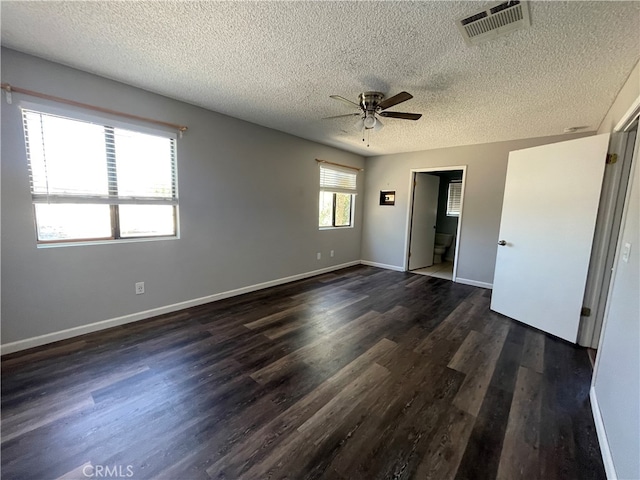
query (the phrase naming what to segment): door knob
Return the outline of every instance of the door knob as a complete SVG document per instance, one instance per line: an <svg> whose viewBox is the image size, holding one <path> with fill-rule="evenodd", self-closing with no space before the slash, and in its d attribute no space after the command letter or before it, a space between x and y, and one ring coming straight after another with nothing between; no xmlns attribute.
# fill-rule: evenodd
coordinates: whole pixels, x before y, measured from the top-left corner
<svg viewBox="0 0 640 480"><path fill-rule="evenodd" d="M498 243L499 246L504 246L508 243L504 240L500 240Z"/></svg>

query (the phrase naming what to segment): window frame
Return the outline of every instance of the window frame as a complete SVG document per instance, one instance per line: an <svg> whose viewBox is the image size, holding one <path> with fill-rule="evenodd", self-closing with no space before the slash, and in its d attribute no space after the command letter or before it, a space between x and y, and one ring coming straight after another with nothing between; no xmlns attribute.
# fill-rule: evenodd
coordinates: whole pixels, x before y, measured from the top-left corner
<svg viewBox="0 0 640 480"><path fill-rule="evenodd" d="M353 228L355 217L355 200L357 193L357 171L343 167L331 165L327 165L320 163L318 169L320 178L319 183L319 194L318 198L319 202L317 211L318 213L318 226L319 230L327 230ZM327 186L322 183L323 180L322 169L331 170L335 172L341 172L349 175L353 175L354 181L354 185L353 189ZM350 199L349 225L336 225L337 194L349 195ZM320 206L323 193L332 193L331 221L331 225L320 225Z"/></svg>
<svg viewBox="0 0 640 480"><path fill-rule="evenodd" d="M30 180L30 191L35 239L37 248L46 247L123 243L180 239L179 220L178 163L177 141L179 135L173 130L124 121L117 115L88 113L85 109L63 106L48 101L40 102L23 101L18 104L21 120L23 124L22 130L25 149L26 166L31 176L31 161L27 147L27 133L24 118L24 110L46 115L62 117L73 121L86 122L102 126L106 136L109 130L113 136L115 129L121 129L143 134L169 139L173 142L172 177L172 199L170 203L161 199L156 203L139 202L117 199L112 189L113 180L117 180L117 175L113 176L108 164L113 161L112 154L105 151L104 160L108 172L107 176L109 199L113 198L116 202L102 201L93 203L90 196L85 197L68 195L69 202L62 201L66 195L58 195L51 205L107 205L109 209L110 229L111 235L107 236L83 238L70 238L47 240L38 239L38 220L36 210L37 204L46 205L50 203L36 200L36 197L41 195L35 194ZM160 205L172 207L172 216L173 234L121 236L120 205Z"/></svg>
<svg viewBox="0 0 640 480"><path fill-rule="evenodd" d="M448 182L447 192L447 196L446 213L445 211L447 217L455 217L459 218L461 213L462 199L462 180L452 180ZM450 209L451 205L451 189L454 184L459 186L459 192L458 199L459 197L458 206L458 211L453 213Z"/></svg>
<svg viewBox="0 0 640 480"><path fill-rule="evenodd" d="M321 191L320 194L325 193L332 193L332 208L331 212L332 218L331 217L332 223L331 225L319 226L320 229L330 229L353 228L354 210L355 194L339 193L345 195L349 195L350 199L350 207L349 224L345 225L336 225L336 215L337 197L338 193L334 192L327 192Z"/></svg>

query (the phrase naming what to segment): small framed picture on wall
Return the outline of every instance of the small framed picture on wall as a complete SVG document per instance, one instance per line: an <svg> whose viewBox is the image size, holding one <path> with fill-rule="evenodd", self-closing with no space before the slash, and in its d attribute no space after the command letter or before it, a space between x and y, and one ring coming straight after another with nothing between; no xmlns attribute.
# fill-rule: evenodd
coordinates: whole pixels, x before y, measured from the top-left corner
<svg viewBox="0 0 640 480"><path fill-rule="evenodd" d="M395 191L380 191L380 205L391 205L391 206L395 205Z"/></svg>

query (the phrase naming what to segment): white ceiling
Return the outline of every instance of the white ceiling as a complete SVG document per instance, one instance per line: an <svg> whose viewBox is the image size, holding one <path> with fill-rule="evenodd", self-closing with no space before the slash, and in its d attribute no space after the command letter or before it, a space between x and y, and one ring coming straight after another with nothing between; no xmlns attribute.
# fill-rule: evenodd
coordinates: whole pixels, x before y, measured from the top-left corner
<svg viewBox="0 0 640 480"><path fill-rule="evenodd" d="M466 47L454 22L497 2L115 2L2 2L2 45L265 126L368 156L460 145L560 134L570 125L596 129L640 56L640 2L530 2L531 28L476 47ZM323 120L327 116L352 112L347 105L329 98L334 93L357 101L358 93L376 89L390 96L406 89L416 98L388 110L423 113L417 122L386 118L383 131L372 133L368 149L352 118Z"/></svg>

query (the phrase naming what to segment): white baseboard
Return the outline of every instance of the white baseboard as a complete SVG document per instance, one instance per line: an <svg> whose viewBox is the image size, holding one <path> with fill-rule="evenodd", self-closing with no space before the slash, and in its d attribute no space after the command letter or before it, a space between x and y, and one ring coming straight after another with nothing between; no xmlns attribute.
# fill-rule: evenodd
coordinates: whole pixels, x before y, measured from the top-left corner
<svg viewBox="0 0 640 480"><path fill-rule="evenodd" d="M489 283L483 282L457 277L455 282L468 285L473 286L489 289L493 289L493 284ZM371 266L402 272L406 271L403 267L385 264L371 261L361 260L360 264Z"/></svg>
<svg viewBox="0 0 640 480"><path fill-rule="evenodd" d="M455 280L456 283L459 283L467 285L479 287L487 289L492 289L494 284L467 279L466 279L459 277L458 276Z"/></svg>
<svg viewBox="0 0 640 480"><path fill-rule="evenodd" d="M590 392L590 398L595 427L597 434L606 475L609 480L614 480L618 479L615 469L603 420L599 406L595 389L592 385Z"/></svg>
<svg viewBox="0 0 640 480"><path fill-rule="evenodd" d="M278 279L190 300L127 315L67 329L0 345L0 355L3 355L86 334L172 312L259 290L268 288L319 275L344 268L361 264L358 260Z"/></svg>
<svg viewBox="0 0 640 480"><path fill-rule="evenodd" d="M391 265L375 262L363 260L359 262L364 265L377 267L385 269L404 272L406 270L402 267Z"/></svg>

